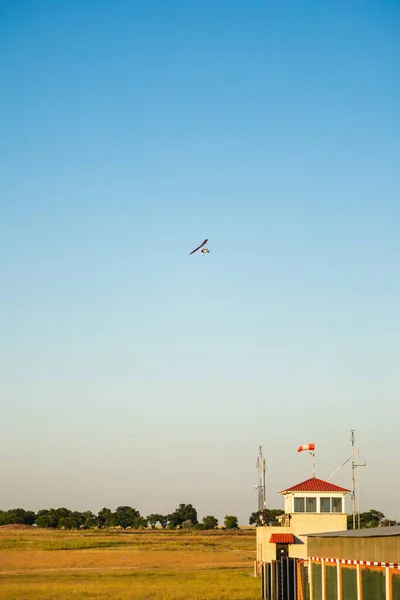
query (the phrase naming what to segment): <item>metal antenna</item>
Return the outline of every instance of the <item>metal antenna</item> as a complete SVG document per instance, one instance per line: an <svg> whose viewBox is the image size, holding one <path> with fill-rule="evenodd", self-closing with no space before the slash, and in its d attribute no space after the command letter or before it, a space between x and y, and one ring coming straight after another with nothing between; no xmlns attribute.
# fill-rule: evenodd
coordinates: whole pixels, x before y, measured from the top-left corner
<svg viewBox="0 0 400 600"><path fill-rule="evenodd" d="M355 430L351 430L350 440L352 447L352 452L351 456L340 465L336 468L330 476L330 478L340 469L351 460L352 478L352 486L351 495L352 509L353 529L355 529L355 517L356 513L355 509L356 495L356 487L355 468L362 466L366 466L366 461L362 464L355 464L355 454L359 454L359 449L355 450ZM360 523L359 494L360 487L358 480L357 489L358 518L358 529L360 529Z"/></svg>
<svg viewBox="0 0 400 600"><path fill-rule="evenodd" d="M356 485L355 482L355 470L357 467L366 466L366 461L362 464L356 464L354 459L355 453L359 453L359 448L355 451L354 447L355 443L355 436L354 431L356 430L351 430L351 436L350 440L352 445L352 496L351 494L352 502L352 507L353 529L356 529L355 518L356 513L355 508ZM360 488L359 483L359 478L358 476L357 495L358 512L357 521L357 528L360 529L360 503L359 498L360 494L359 492Z"/></svg>
<svg viewBox="0 0 400 600"><path fill-rule="evenodd" d="M258 482L257 486L255 486L258 492L258 511L263 511L266 507L266 474L265 476L266 468L266 461L263 457L262 451L262 447L259 445L259 455L257 459L256 466L258 470Z"/></svg>
<svg viewBox="0 0 400 600"><path fill-rule="evenodd" d="M353 529L355 529L355 460L354 462L355 448L354 450L355 439L354 430L351 430L351 435L350 439L352 447L352 461L351 465L352 469L352 491L351 493L352 509Z"/></svg>

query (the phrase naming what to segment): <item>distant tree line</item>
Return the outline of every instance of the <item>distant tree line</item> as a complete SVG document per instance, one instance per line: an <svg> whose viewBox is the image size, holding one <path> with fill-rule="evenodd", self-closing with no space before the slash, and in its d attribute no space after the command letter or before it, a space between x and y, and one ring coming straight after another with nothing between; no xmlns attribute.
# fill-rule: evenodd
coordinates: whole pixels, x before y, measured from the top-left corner
<svg viewBox="0 0 400 600"><path fill-rule="evenodd" d="M400 525L400 522L398 521L387 518L383 513L374 509L369 510L359 514L360 520L360 528L364 528L383 527L391 526ZM353 515L348 515L347 522L347 526L349 530L353 527ZM355 521L356 529L358 526L358 512L355 516Z"/></svg>
<svg viewBox="0 0 400 600"><path fill-rule="evenodd" d="M360 528L382 527L400 525L400 522L387 518L382 512L372 509L371 510L360 513ZM284 514L284 511L280 509L263 509L265 510L254 512L252 513L249 519L249 525L254 524L257 526L267 525L274 526L279 526L279 522L278 517ZM347 515L347 528L352 530L353 524L353 515ZM355 516L355 522L357 528L358 526L358 512Z"/></svg>
<svg viewBox="0 0 400 600"><path fill-rule="evenodd" d="M77 511L72 511L66 508L48 509L40 509L37 513L19 508L0 512L0 526L5 525L17 524L34 525L41 528L62 529L81 529L118 527L124 529L130 528L135 530L150 528L155 529L157 526L168 530L180 529L213 530L218 526L218 519L211 515L207 515L199 522L196 509L190 504L181 504L174 512L166 515L158 514L151 514L146 517L142 516L138 510L129 506L120 506L114 511L108 508L104 508L96 515L90 511L81 512ZM237 516L230 515L225 515L223 528L228 529L239 529Z"/></svg>
<svg viewBox="0 0 400 600"><path fill-rule="evenodd" d="M0 526L5 525L17 524L34 525L41 528L62 529L80 529L103 528L142 529L159 527L170 530L181 529L212 530L218 527L218 519L212 515L205 515L200 523L198 519L197 510L190 504L180 504L176 510L170 514L165 515L153 513L146 517L142 516L138 510L129 506L120 506L114 511L108 508L103 508L97 515L90 511L81 512L77 511L72 511L66 508L48 509L40 509L37 513L20 508L4 511L0 510ZM360 514L360 527L364 528L400 525L400 522L386 518L382 512L372 509ZM283 515L284 511L280 509L263 509L265 510L251 513L248 524L259 526L266 525L279 526L279 516ZM225 514L223 527L228 530L239 529L237 516ZM352 515L348 515L347 524L348 529L352 528ZM356 515L356 528L358 524L358 515Z"/></svg>

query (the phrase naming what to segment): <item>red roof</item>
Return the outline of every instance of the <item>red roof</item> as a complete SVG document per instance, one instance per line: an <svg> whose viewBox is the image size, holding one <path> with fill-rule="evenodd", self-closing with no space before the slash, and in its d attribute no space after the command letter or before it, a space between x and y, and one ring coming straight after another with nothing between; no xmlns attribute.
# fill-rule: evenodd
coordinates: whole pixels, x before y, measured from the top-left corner
<svg viewBox="0 0 400 600"><path fill-rule="evenodd" d="M285 534L275 533L271 535L270 539L270 543L285 544L294 544L295 540L293 534Z"/></svg>
<svg viewBox="0 0 400 600"><path fill-rule="evenodd" d="M350 490L336 485L318 478L313 477L293 486L284 490L279 493L281 494L292 492L349 492Z"/></svg>

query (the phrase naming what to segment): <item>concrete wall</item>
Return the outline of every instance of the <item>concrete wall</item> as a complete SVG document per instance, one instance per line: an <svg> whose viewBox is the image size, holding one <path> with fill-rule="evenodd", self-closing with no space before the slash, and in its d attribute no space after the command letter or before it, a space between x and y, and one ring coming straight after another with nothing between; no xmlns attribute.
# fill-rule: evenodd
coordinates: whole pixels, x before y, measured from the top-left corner
<svg viewBox="0 0 400 600"><path fill-rule="evenodd" d="M327 558L337 558L351 560L361 560L379 562L400 563L400 536L382 536L384 537L336 538L316 538L312 537L308 538L308 556L312 557Z"/></svg>
<svg viewBox="0 0 400 600"><path fill-rule="evenodd" d="M307 549L307 534L312 533L347 530L347 515L336 513L295 513L291 515L290 527L272 527L264 526L256 528L257 536L257 562L268 562L276 559L276 545L269 542L270 538L273 533L284 534L294 534L296 544L289 544L289 556L295 558L307 558L310 554Z"/></svg>

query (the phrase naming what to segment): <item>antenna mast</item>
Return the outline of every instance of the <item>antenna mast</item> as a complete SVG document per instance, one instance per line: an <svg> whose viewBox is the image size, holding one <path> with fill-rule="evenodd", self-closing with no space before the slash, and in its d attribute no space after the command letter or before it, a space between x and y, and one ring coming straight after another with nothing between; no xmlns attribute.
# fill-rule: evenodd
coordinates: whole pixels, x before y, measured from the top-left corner
<svg viewBox="0 0 400 600"><path fill-rule="evenodd" d="M354 446L355 444L355 439L354 430L351 430L351 435L350 439L352 447L352 461L351 465L352 471L352 491L351 493L352 511L353 529L355 529L355 460L354 462L355 450Z"/></svg>
<svg viewBox="0 0 400 600"><path fill-rule="evenodd" d="M366 466L366 461L362 464L355 464L355 453L359 453L359 449L355 450L355 436L354 431L356 430L351 430L351 437L350 439L352 447L352 492L351 496L352 504L352 509L353 529L356 529L355 518L356 515L355 504L356 485L355 480L355 470L357 467ZM357 528L360 529L360 510L359 505L360 507L359 500L359 481L358 484L358 489L357 493L358 497L357 496L358 507Z"/></svg>
<svg viewBox="0 0 400 600"><path fill-rule="evenodd" d="M351 432L350 440L352 447L352 452L351 456L340 465L336 468L330 476L331 477L346 464L351 460L352 484L351 497L352 507L352 511L353 529L355 529L355 518L356 512L355 508L356 496L356 485L355 470L357 467L366 466L366 461L362 464L355 463L355 454L359 454L359 449L355 450L355 437L354 430L350 430ZM357 484L357 493L358 515L358 529L360 529L360 503L359 499L360 493L360 489L359 478Z"/></svg>
<svg viewBox="0 0 400 600"><path fill-rule="evenodd" d="M266 468L266 461L263 457L262 451L262 447L260 445L259 450L259 455L257 459L256 466L258 470L258 483L256 487L258 494L258 511L263 511L266 507L266 474L265 476Z"/></svg>

